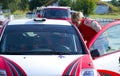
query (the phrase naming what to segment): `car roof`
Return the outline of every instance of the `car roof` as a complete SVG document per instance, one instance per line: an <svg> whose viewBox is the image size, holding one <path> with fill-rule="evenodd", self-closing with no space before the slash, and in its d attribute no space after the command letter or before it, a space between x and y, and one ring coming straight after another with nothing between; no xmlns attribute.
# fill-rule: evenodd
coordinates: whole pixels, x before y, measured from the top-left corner
<svg viewBox="0 0 120 76"><path fill-rule="evenodd" d="M71 26L71 23L65 20L57 20L53 19L39 18L35 18L33 19L16 19L9 22L8 25L21 25L34 24L43 24L56 25L64 25Z"/></svg>
<svg viewBox="0 0 120 76"><path fill-rule="evenodd" d="M61 9L70 9L70 7L64 6L46 6L48 7L44 7L44 9L50 8Z"/></svg>

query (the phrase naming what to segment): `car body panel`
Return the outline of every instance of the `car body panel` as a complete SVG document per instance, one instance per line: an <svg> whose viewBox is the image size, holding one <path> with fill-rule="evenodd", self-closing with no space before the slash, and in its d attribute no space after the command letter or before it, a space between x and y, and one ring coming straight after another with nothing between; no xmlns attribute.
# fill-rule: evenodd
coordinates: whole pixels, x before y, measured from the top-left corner
<svg viewBox="0 0 120 76"><path fill-rule="evenodd" d="M24 55L20 56L22 55L16 55L12 56L10 55L4 56L3 54L3 57L7 58L13 61L17 64L22 67L27 74L29 76L31 76L36 75L34 76L43 75L45 76L50 75L60 75L58 76L62 75L62 74L67 66L72 62L77 59L79 58L80 64L79 66L82 66L81 61L82 63L82 59L84 59L85 56L79 55L75 56L74 54L71 58L71 56L62 55L58 55L54 56L56 55L49 56L51 55L46 56L42 55L43 56L37 55L33 56L27 55L28 56ZM83 67L79 67L79 69L86 67L91 68L93 68L89 66L89 63L85 63L87 64ZM84 60L85 62L89 62L85 60ZM87 55L86 57L88 57ZM87 60L89 60L88 58ZM47 72L49 73L46 73Z"/></svg>
<svg viewBox="0 0 120 76"><path fill-rule="evenodd" d="M99 49L100 52L102 52L100 56L101 57L95 57L93 61L94 61L95 66L102 75L109 75L116 76L120 76L120 31L119 33L120 29L120 21L117 21L110 23L104 26L102 30L99 32L98 33L91 41L89 44L88 48L92 51L94 49ZM105 39L104 37L105 40L104 41L100 41L98 40L102 39L103 35L105 36L106 35Z"/></svg>
<svg viewBox="0 0 120 76"><path fill-rule="evenodd" d="M24 70L17 64L11 60L6 58L2 56L0 56L0 75L3 76L1 75L14 76L12 75L19 76L27 76ZM6 70L6 71L5 72L5 70Z"/></svg>
<svg viewBox="0 0 120 76"><path fill-rule="evenodd" d="M115 76L119 76L120 74L120 68L119 59L120 51L113 53L103 56L101 56L101 57L94 60L95 67L97 68L100 73L106 73L104 74Z"/></svg>

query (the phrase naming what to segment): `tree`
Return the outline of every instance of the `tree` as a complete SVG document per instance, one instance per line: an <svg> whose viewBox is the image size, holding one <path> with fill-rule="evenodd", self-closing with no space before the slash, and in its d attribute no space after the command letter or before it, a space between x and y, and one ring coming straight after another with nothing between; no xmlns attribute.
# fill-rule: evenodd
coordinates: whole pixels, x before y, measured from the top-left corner
<svg viewBox="0 0 120 76"><path fill-rule="evenodd" d="M8 4L8 8L6 8L11 10L11 12L15 12L15 11L20 9L19 5L21 1L22 0L11 0L13 1Z"/></svg>
<svg viewBox="0 0 120 76"><path fill-rule="evenodd" d="M3 8L4 9L10 9L12 13L13 12L17 10L26 10L28 7L28 1L30 0L2 0L0 1Z"/></svg>
<svg viewBox="0 0 120 76"><path fill-rule="evenodd" d="M39 7L43 5L42 3L44 2L41 0L31 0L29 3L29 9L32 10L37 8L35 7Z"/></svg>
<svg viewBox="0 0 120 76"><path fill-rule="evenodd" d="M0 3L3 9L5 9L9 8L8 5L12 0L0 0Z"/></svg>
<svg viewBox="0 0 120 76"><path fill-rule="evenodd" d="M52 3L56 1L57 0L30 0L29 5L29 9L32 10L36 9L36 7L46 6L51 4Z"/></svg>
<svg viewBox="0 0 120 76"><path fill-rule="evenodd" d="M21 2L19 4L20 10L24 10L24 11L28 9L29 9L29 1L27 0L21 0Z"/></svg>
<svg viewBox="0 0 120 76"><path fill-rule="evenodd" d="M61 6L70 6L71 8L72 4L72 0L60 0L58 5Z"/></svg>
<svg viewBox="0 0 120 76"><path fill-rule="evenodd" d="M115 6L120 6L120 0L112 0L111 3Z"/></svg>
<svg viewBox="0 0 120 76"><path fill-rule="evenodd" d="M94 11L96 7L96 4L97 0L96 1L95 3L95 0L76 0L76 2L73 7L74 10L83 12L83 13L85 16L89 16L90 13L91 15Z"/></svg>

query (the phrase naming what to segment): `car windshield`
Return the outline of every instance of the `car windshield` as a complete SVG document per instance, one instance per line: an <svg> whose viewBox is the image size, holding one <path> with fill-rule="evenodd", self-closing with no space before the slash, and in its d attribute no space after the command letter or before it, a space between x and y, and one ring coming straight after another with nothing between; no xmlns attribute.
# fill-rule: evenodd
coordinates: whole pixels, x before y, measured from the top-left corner
<svg viewBox="0 0 120 76"><path fill-rule="evenodd" d="M50 8L52 9L48 8L50 9L44 9L43 12L42 17L47 18L59 18L57 19L62 18L70 18L70 11L67 9L56 9Z"/></svg>
<svg viewBox="0 0 120 76"><path fill-rule="evenodd" d="M58 26L52 25L30 25L26 26L20 25L15 26L10 25L12 26L7 26L3 34L0 44L0 53L4 54L27 55L32 55L36 54L43 55L43 54L48 55L52 55L50 54L56 55L61 54L65 55L78 54L84 54L86 50L84 49L83 44L80 37L79 38L78 34L72 26L62 26L56 25Z"/></svg>

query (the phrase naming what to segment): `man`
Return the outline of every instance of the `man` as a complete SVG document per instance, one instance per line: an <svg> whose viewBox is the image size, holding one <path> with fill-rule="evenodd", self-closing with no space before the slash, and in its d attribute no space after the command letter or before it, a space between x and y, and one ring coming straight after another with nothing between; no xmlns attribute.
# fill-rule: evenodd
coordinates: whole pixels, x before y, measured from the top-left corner
<svg viewBox="0 0 120 76"><path fill-rule="evenodd" d="M82 34L85 41L87 41L87 45L88 45L90 41L97 33L98 32L102 29L102 26L95 20L88 18L84 18L83 15L82 17L80 13L82 12L74 12L73 14L72 12L71 19L73 24L77 26L79 30Z"/></svg>

